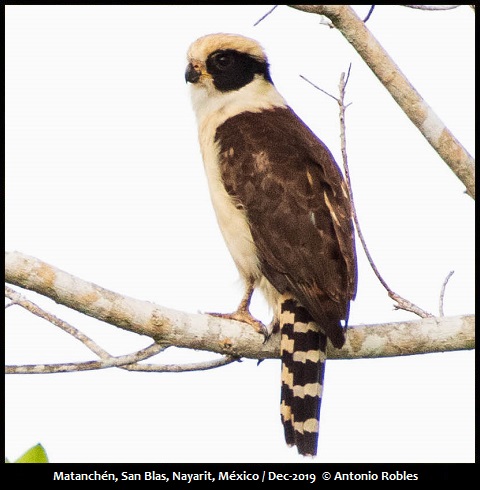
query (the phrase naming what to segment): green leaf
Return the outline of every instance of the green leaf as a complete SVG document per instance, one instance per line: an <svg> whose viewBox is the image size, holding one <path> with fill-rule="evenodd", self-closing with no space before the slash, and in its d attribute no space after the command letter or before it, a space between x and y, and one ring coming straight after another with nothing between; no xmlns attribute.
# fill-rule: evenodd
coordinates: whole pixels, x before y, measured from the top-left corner
<svg viewBox="0 0 480 490"><path fill-rule="evenodd" d="M21 456L14 463L48 463L48 458L45 450L41 444L39 443L28 450Z"/></svg>

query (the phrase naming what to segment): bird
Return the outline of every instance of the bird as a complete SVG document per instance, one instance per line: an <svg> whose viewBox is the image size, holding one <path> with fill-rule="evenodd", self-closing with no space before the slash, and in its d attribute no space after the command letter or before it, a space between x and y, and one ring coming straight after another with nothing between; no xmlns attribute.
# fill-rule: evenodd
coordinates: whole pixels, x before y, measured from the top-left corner
<svg viewBox="0 0 480 490"><path fill-rule="evenodd" d="M328 339L337 349L344 345L351 301L355 298L357 286L357 265L351 197L346 181L330 150L296 114L276 88L272 79L267 55L259 42L243 35L228 33L213 33L197 38L188 48L185 80L189 85L191 101L197 124L199 144L211 199L221 233L245 286L245 292L236 312L216 315L247 322L266 337L279 330L281 361L280 413L287 445L296 447L299 454L313 457L317 454L320 410ZM255 289L261 290L273 314L273 321L266 327L249 312L250 300Z"/></svg>

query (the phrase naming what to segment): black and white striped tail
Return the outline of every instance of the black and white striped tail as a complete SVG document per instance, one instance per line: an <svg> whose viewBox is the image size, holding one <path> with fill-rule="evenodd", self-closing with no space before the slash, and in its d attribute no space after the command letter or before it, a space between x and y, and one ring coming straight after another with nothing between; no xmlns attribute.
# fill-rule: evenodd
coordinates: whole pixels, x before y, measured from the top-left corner
<svg viewBox="0 0 480 490"><path fill-rule="evenodd" d="M286 443L291 446L296 446L300 454L314 456L317 452L320 410L326 355L326 336L319 329L318 325L314 323L308 311L291 296L284 295L280 309L280 316L282 373L281 378L281 417L284 428Z"/></svg>

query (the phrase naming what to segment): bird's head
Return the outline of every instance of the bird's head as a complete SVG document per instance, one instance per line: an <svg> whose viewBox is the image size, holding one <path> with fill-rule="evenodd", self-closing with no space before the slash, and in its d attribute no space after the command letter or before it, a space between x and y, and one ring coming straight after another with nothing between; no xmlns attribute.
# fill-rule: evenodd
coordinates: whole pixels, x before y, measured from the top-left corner
<svg viewBox="0 0 480 490"><path fill-rule="evenodd" d="M205 89L210 92L214 91L225 92L236 91L246 86L256 79L261 79L271 84L268 61L266 55L261 46L257 41L240 35L220 33L203 36L191 44L187 56L188 63L184 78L196 88Z"/></svg>

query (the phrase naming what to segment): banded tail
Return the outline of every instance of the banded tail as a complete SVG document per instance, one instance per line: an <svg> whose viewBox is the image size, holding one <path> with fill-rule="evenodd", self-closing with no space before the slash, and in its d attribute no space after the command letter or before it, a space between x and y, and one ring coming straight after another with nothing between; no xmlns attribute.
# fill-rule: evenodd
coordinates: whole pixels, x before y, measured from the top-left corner
<svg viewBox="0 0 480 490"><path fill-rule="evenodd" d="M280 316L282 373L281 378L281 417L284 428L286 443L290 446L296 446L300 454L312 456L316 455L318 439L320 410L326 355L326 348L327 336L323 334L306 309L290 295L282 297Z"/></svg>

